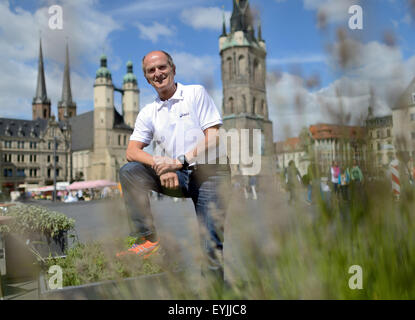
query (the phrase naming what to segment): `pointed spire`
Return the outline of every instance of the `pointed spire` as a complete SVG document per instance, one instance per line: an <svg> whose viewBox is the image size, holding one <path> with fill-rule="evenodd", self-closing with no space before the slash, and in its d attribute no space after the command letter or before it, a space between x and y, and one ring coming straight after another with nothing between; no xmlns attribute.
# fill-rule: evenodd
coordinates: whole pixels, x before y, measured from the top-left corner
<svg viewBox="0 0 415 320"><path fill-rule="evenodd" d="M64 108L63 113L64 118L65 118L69 117L68 108L76 108L76 104L73 102L72 97L70 80L70 76L69 55L68 42L66 42L66 57L64 70L63 81L62 92L61 101L58 102L58 109L63 108Z"/></svg>
<svg viewBox="0 0 415 320"><path fill-rule="evenodd" d="M39 104L50 103L50 101L47 97L46 85L45 78L44 68L43 57L42 47L41 38L40 40L39 51L38 70L38 74L36 92L35 96L33 99L33 104Z"/></svg>
<svg viewBox="0 0 415 320"><path fill-rule="evenodd" d="M262 31L261 22L259 18L258 27L258 41L264 41L262 37Z"/></svg>
<svg viewBox="0 0 415 320"><path fill-rule="evenodd" d="M223 28L222 32L221 37L225 37L227 36L226 25L225 14L224 10L224 6L222 6L223 12Z"/></svg>
<svg viewBox="0 0 415 320"><path fill-rule="evenodd" d="M231 18L231 33L238 31L242 31L245 33L252 33L253 29L254 29L252 24L253 20L252 14L250 9L249 0L233 0L233 10Z"/></svg>

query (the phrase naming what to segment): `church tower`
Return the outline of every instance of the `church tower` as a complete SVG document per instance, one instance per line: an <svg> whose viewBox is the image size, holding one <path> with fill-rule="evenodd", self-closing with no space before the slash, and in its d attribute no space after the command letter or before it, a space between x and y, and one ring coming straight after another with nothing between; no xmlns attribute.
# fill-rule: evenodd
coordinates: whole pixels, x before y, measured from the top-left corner
<svg viewBox="0 0 415 320"><path fill-rule="evenodd" d="M261 161L261 171L259 175L267 176L273 172L274 155L272 122L269 120L266 93L266 47L265 42L262 38L262 33L260 25L258 25L258 33L255 37L254 22L248 0L233 0L233 10L230 23L230 34L227 33L225 18L223 22L223 30L219 40L219 45L221 60L223 91L223 115L224 129L229 130L235 128L239 131L241 138L241 129L249 129L250 148L250 154L256 152L260 153ZM243 161L237 166L232 166L232 172L238 171L243 174L252 175ZM260 129L260 148L254 148L252 145L254 129ZM248 146L241 145L241 149ZM258 146L258 138L255 142Z"/></svg>
<svg viewBox="0 0 415 320"><path fill-rule="evenodd" d="M94 149L91 166L91 180L99 179L102 177L106 177L109 170L106 165L111 161L108 151L108 147L111 145L112 131L114 123L114 116L115 112L114 105L114 88L111 73L107 67L107 57L103 54L100 59L100 67L96 73L96 79L94 85Z"/></svg>
<svg viewBox="0 0 415 320"><path fill-rule="evenodd" d="M138 114L139 108L139 91L137 83L137 79L133 72L133 65L131 61L128 61L126 66L127 68L127 72L123 79L123 98L122 102L124 122L132 128L134 128L135 122Z"/></svg>
<svg viewBox="0 0 415 320"><path fill-rule="evenodd" d="M51 116L51 103L47 96L46 87L44 68L42 48L42 44L40 39L39 53L38 68L38 74L36 92L35 96L32 102L32 120L41 119L49 119Z"/></svg>
<svg viewBox="0 0 415 320"><path fill-rule="evenodd" d="M61 101L58 102L58 120L60 121L76 116L76 103L72 99L71 87L70 80L69 57L68 44L66 44L66 57L64 73L63 79L62 94Z"/></svg>

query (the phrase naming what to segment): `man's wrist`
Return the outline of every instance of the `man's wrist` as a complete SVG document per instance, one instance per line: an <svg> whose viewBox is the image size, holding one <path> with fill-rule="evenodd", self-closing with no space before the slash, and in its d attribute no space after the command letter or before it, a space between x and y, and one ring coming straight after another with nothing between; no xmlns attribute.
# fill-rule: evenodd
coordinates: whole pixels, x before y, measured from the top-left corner
<svg viewBox="0 0 415 320"><path fill-rule="evenodd" d="M177 156L179 157L177 159L181 166L181 169L179 170L186 170L189 166L190 165L188 161L187 160L186 155L182 154L184 155Z"/></svg>

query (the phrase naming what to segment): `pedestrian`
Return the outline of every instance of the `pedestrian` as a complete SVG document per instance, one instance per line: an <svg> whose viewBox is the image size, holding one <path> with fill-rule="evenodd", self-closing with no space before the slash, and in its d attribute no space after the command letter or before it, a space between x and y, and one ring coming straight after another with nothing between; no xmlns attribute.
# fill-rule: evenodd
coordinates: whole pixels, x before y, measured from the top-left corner
<svg viewBox="0 0 415 320"><path fill-rule="evenodd" d="M152 51L143 58L142 65L145 78L158 94L157 98L141 110L137 117L133 133L130 138L126 153L128 163L121 168L119 174L126 207L131 220L131 236L136 237L136 243L126 251L118 253L117 257L127 254L136 254L147 258L159 249L162 244L154 224L148 196L149 189L170 196L192 198L198 218L201 242L205 256L205 262L202 267L202 274L206 276L209 274L223 281L223 267L222 260L225 208L224 194L219 193L221 185L227 185L223 190L230 190L230 166L217 159L215 164L201 160L199 152L203 149L205 155L210 155L209 148L216 147L219 129L222 124L222 118L212 99L202 85L185 85L175 82L176 67L171 56L165 51ZM153 156L142 150L154 140L158 148L164 152L165 156ZM184 139L190 135L198 139Z"/></svg>
<svg viewBox="0 0 415 320"><path fill-rule="evenodd" d="M252 195L252 199L255 200L257 200L256 183L256 176L250 176L249 179L249 183Z"/></svg>
<svg viewBox="0 0 415 320"><path fill-rule="evenodd" d="M303 178L303 182L306 187L307 185L307 195L306 199L307 203L312 204L313 200L313 189L315 189L319 190L320 188L320 181L317 176L316 167L314 162L310 162L309 166L307 168L307 172L305 176Z"/></svg>
<svg viewBox="0 0 415 320"><path fill-rule="evenodd" d="M80 201L84 200L83 193L84 192L80 189L79 191L78 189L77 196L78 200Z"/></svg>
<svg viewBox="0 0 415 320"><path fill-rule="evenodd" d="M348 201L349 197L348 196L348 189L350 181L350 175L349 170L348 168L344 169L341 169L339 166L338 184L338 188L340 188L340 192L342 197L344 201Z"/></svg>
<svg viewBox="0 0 415 320"><path fill-rule="evenodd" d="M339 192L338 184L340 171L340 168L337 161L333 161L330 170L330 179L332 183L334 193L336 196Z"/></svg>
<svg viewBox="0 0 415 320"><path fill-rule="evenodd" d="M353 161L353 165L350 171L350 175L351 181L352 183L358 186L363 182L363 174L360 168L357 163L357 160L354 159Z"/></svg>
<svg viewBox="0 0 415 320"><path fill-rule="evenodd" d="M285 180L289 194L289 201L288 199L289 204L291 204L297 200L297 194L299 187L300 189L302 179L298 169L297 169L293 160L290 160L288 166L285 170Z"/></svg>

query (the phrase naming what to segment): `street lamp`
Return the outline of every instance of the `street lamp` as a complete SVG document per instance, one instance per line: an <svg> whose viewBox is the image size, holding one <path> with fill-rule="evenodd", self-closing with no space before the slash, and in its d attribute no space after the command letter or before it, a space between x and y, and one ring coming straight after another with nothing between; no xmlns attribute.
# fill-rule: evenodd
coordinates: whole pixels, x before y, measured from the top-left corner
<svg viewBox="0 0 415 320"><path fill-rule="evenodd" d="M57 196L57 150L58 138L57 140L55 131L58 126L58 122L55 122L54 131L53 130L54 140L54 187L53 198L53 202L56 202ZM71 138L70 131L70 126L67 120L64 120L62 127L62 131L64 132L64 136L65 148L68 149L68 140L70 145L70 136ZM72 169L70 165L70 169L72 172ZM67 149L66 152L68 151ZM66 160L67 161L67 157Z"/></svg>
<svg viewBox="0 0 415 320"><path fill-rule="evenodd" d="M57 142L56 135L54 135L54 185L53 198L53 202L56 202L56 170L56 165L57 167L56 160L56 148Z"/></svg>

